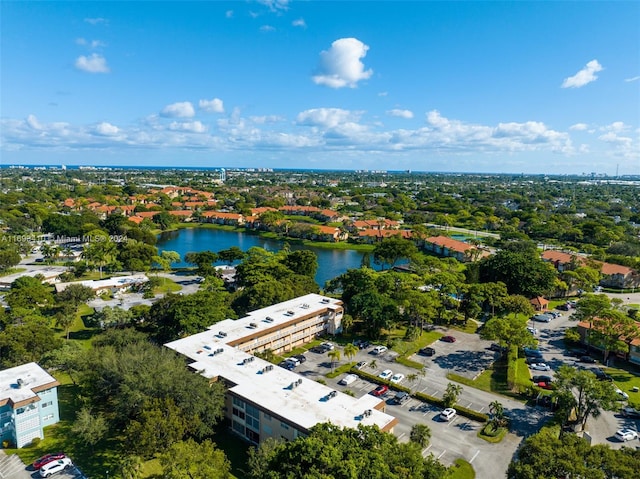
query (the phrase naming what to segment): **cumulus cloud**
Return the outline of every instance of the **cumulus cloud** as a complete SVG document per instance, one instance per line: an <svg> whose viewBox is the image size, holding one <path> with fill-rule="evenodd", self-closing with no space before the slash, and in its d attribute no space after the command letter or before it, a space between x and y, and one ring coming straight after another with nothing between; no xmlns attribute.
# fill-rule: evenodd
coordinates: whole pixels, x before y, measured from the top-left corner
<svg viewBox="0 0 640 479"><path fill-rule="evenodd" d="M627 82L632 82L640 80L640 76L636 76L634 77L628 78L623 81Z"/></svg>
<svg viewBox="0 0 640 479"><path fill-rule="evenodd" d="M35 130L41 130L42 126L34 115L30 114L28 116L26 120L27 125L31 128Z"/></svg>
<svg viewBox="0 0 640 479"><path fill-rule="evenodd" d="M349 121L356 121L359 119L360 115L351 111L337 108L318 108L306 110L298 114L296 121L298 125L310 126L326 128L332 128Z"/></svg>
<svg viewBox="0 0 640 479"><path fill-rule="evenodd" d="M274 27L270 25L264 25L259 28L259 30L262 32L272 32L276 30L275 27Z"/></svg>
<svg viewBox="0 0 640 479"><path fill-rule="evenodd" d="M164 117L185 118L189 118L195 116L195 111L193 106L191 102L177 102L166 106L162 109L160 114Z"/></svg>
<svg viewBox="0 0 640 479"><path fill-rule="evenodd" d="M200 99L198 105L201 110L208 112L219 113L223 113L224 111L223 100L216 98L209 100Z"/></svg>
<svg viewBox="0 0 640 479"><path fill-rule="evenodd" d="M116 135L121 131L118 127L107 122L103 122L98 124L95 129L95 133L106 136L111 136Z"/></svg>
<svg viewBox="0 0 640 479"><path fill-rule="evenodd" d="M180 131L196 133L203 133L207 131L207 127L199 121L185 122L174 122L169 125L169 129L175 131Z"/></svg>
<svg viewBox="0 0 640 479"><path fill-rule="evenodd" d="M84 71L90 73L107 73L110 71L105 58L101 55L94 53L88 56L80 56L76 59L75 63L75 67L79 70Z"/></svg>
<svg viewBox="0 0 640 479"><path fill-rule="evenodd" d="M584 123L578 123L573 125L568 129L572 130L577 131L583 131L588 129L588 125Z"/></svg>
<svg viewBox="0 0 640 479"><path fill-rule="evenodd" d="M306 28L307 26L305 20L302 18L298 18L300 19L297 19L292 22L292 26L303 28Z"/></svg>
<svg viewBox="0 0 640 479"><path fill-rule="evenodd" d="M313 76L312 79L316 84L323 85L333 88L341 88L346 87L355 88L358 82L370 78L373 73L372 69L365 70L365 66L360 59L365 57L369 48L366 44L355 38L342 38L333 42L330 48L320 53L320 63L318 69L318 74Z"/></svg>
<svg viewBox="0 0 640 479"><path fill-rule="evenodd" d="M586 66L573 76L566 78L562 84L562 88L580 88L594 81L598 78L596 74L604 69L595 58L594 60L588 62Z"/></svg>
<svg viewBox="0 0 640 479"><path fill-rule="evenodd" d="M289 0L258 0L258 4L259 3L266 6L273 12L284 11L288 9Z"/></svg>
<svg viewBox="0 0 640 479"><path fill-rule="evenodd" d="M393 110L388 110L386 113L391 116L399 117L407 119L410 119L414 117L414 116L413 112L409 110L397 109L391 109Z"/></svg>

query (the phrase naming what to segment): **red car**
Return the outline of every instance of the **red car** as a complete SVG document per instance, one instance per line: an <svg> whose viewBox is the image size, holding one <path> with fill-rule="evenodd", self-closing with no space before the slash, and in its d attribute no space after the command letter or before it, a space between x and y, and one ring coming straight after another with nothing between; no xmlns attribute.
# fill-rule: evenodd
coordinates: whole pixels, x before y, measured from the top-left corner
<svg viewBox="0 0 640 479"><path fill-rule="evenodd" d="M60 452L61 453L55 453L47 454L37 459L33 463L33 467L37 470L46 464L58 460L65 458L66 456L65 454Z"/></svg>
<svg viewBox="0 0 640 479"><path fill-rule="evenodd" d="M456 338L452 336L444 336L441 338L441 342L442 341L450 343L454 343L456 340Z"/></svg>
<svg viewBox="0 0 640 479"><path fill-rule="evenodd" d="M383 395L387 393L389 389L388 386L384 385L381 385L371 392L371 394L377 397L383 396Z"/></svg>

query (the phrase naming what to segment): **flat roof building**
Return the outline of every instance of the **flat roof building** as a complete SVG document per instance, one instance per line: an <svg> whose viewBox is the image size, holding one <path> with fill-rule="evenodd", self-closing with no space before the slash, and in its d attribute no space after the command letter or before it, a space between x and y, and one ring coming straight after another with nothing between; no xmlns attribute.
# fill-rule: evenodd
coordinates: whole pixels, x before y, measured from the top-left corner
<svg viewBox="0 0 640 479"><path fill-rule="evenodd" d="M35 438L44 438L44 427L57 423L59 418L57 391L58 381L50 375L37 364L33 362L0 371L0 441L7 441L19 448L29 444Z"/></svg>
<svg viewBox="0 0 640 479"><path fill-rule="evenodd" d="M234 432L249 441L256 444L269 437L291 440L308 434L310 428L318 423L329 422L339 426L356 428L358 424L377 425L381 430L391 432L398 420L384 412L385 402L370 395L354 398L291 371L276 366L251 354L266 349L285 351L302 342L308 342L321 332L337 333L341 324L335 319L342 314L341 301L315 294L311 294L255 311L240 320L226 320L213 325L206 331L164 345L194 361L188 366L212 381L223 381L227 387L226 402L226 415ZM324 329L317 326L319 317L326 323Z"/></svg>

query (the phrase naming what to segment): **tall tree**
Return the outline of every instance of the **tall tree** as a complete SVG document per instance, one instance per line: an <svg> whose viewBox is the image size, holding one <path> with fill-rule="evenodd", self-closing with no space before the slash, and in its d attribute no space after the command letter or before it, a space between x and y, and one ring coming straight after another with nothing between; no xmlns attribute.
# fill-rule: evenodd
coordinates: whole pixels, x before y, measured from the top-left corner
<svg viewBox="0 0 640 479"><path fill-rule="evenodd" d="M399 235L384 239L374 247L373 253L374 261L375 261L383 266L387 265L392 269L398 261L403 258L409 260L416 256L418 251L416 245L411 241L403 238Z"/></svg>
<svg viewBox="0 0 640 479"><path fill-rule="evenodd" d="M162 477L166 479L228 479L232 478L230 462L222 451L216 448L215 444L208 439L199 444L192 439L186 441L173 443L166 452L160 455L160 463L162 467Z"/></svg>

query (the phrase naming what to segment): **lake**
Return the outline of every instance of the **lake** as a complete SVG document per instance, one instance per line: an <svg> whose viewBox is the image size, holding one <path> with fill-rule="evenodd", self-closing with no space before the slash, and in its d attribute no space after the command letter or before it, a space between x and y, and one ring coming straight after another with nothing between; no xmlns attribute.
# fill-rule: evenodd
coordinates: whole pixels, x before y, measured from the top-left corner
<svg viewBox="0 0 640 479"><path fill-rule="evenodd" d="M284 241L263 238L258 235L249 234L242 232L200 228L189 228L163 233L158 236L157 248L161 251L166 250L177 251L183 259L186 253L209 250L215 252L236 246L245 251L252 247L257 246L269 251L279 251L284 246ZM309 249L318 255L318 268L315 278L320 287L324 287L325 282L340 275L349 269L360 267L363 256L362 252L351 250L334 250L294 244L290 244L290 250ZM193 266L183 262L173 265L178 267ZM376 269L380 269L375 265L371 264Z"/></svg>

